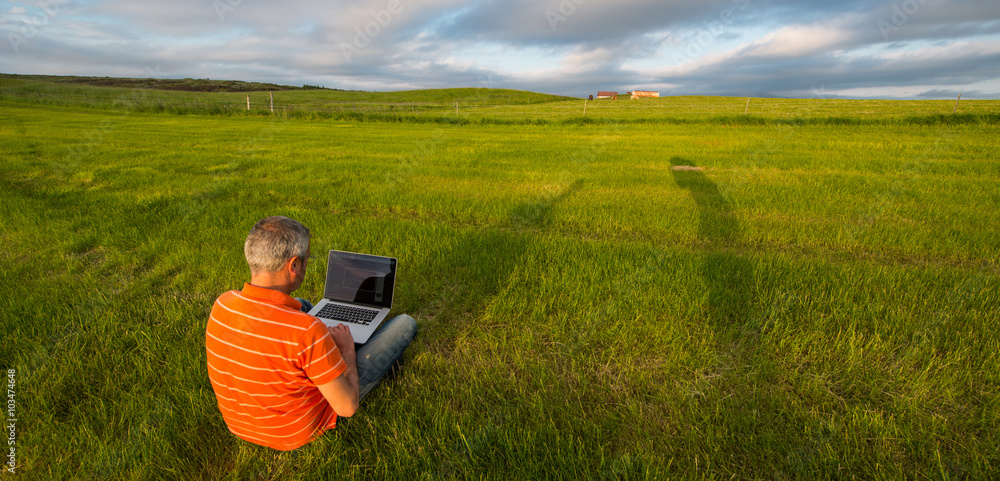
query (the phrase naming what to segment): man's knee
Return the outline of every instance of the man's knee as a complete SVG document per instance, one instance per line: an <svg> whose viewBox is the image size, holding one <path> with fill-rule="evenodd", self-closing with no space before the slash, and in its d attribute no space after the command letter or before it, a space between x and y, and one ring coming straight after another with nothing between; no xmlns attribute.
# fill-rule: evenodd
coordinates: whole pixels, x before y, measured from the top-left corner
<svg viewBox="0 0 1000 481"><path fill-rule="evenodd" d="M404 337L411 340L415 337L418 329L416 321L410 316L406 314L401 314L394 319L395 328L399 330L400 337Z"/></svg>

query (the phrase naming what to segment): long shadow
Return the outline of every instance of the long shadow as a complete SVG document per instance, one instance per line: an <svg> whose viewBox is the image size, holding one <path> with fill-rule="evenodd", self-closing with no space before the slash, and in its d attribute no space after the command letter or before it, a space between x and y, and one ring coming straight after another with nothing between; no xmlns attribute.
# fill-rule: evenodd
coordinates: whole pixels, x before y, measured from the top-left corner
<svg viewBox="0 0 1000 481"><path fill-rule="evenodd" d="M670 161L673 167L672 173L678 186L689 191L699 210L698 242L704 251L702 274L710 290L708 304L709 318L721 332L735 333L732 328L741 326L750 319L755 304L751 288L754 275L754 267L739 252L738 242L741 236L741 228L732 210L732 206L716 186L693 161L674 156Z"/></svg>
<svg viewBox="0 0 1000 481"><path fill-rule="evenodd" d="M551 223L552 213L555 206L571 195L580 190L585 182L581 179L577 179L562 192L554 196L540 199L536 202L529 202L521 204L512 210L510 217L512 224L519 227L542 228L548 227Z"/></svg>
<svg viewBox="0 0 1000 481"><path fill-rule="evenodd" d="M475 315L500 291L513 270L519 265L523 257L530 249L530 236L517 232L486 230L471 230L460 234L457 242L451 252L439 261L444 270L444 275L447 283L441 315L449 317ZM448 323L457 322L452 319Z"/></svg>
<svg viewBox="0 0 1000 481"><path fill-rule="evenodd" d="M502 290L515 269L524 262L536 262L526 257L531 256L534 235L550 227L554 212L558 204L579 190L584 182L578 179L558 194L523 203L512 208L509 214L509 227L498 229L472 229L457 233L454 245L442 254L435 263L435 279L441 281L442 285L434 287L443 293L432 300L437 305L428 313L450 328L446 336L453 336L470 318L478 315Z"/></svg>
<svg viewBox="0 0 1000 481"><path fill-rule="evenodd" d="M774 343L766 338L775 321L775 293L784 291L781 275L770 269L770 262L741 252L742 229L734 214L732 206L719 189L693 162L676 156L671 161L673 175L678 186L689 191L699 211L698 246L702 253L701 273L709 291L706 309L707 321L717 338L720 365L705 368L723 371L713 412L707 421L714 428L705 430L707 437L696 440L716 447L720 453L758 452L763 460L762 466L773 466L778 473L786 473L792 477L809 477L808 466L829 443L843 442L844 435L826 429L818 430L810 428L827 422L794 403L806 393L787 391L800 389L797 381L789 381L796 376L780 370L781 354L774 351ZM749 477L761 477L772 473L752 473ZM734 375L724 374L729 369L735 369ZM768 267L757 268L765 261Z"/></svg>

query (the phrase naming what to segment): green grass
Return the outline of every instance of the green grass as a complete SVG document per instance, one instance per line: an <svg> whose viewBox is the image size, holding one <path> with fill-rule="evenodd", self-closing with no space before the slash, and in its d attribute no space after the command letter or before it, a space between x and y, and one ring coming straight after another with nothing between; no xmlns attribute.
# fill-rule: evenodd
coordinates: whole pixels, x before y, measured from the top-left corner
<svg viewBox="0 0 1000 481"><path fill-rule="evenodd" d="M242 83L236 86L240 91L211 92L156 89L152 87L169 81L150 79L108 79L132 87L108 86L72 83L75 77L16 76L0 74L0 101L32 105L75 106L111 111L180 114L277 115L285 118L365 115L418 116L434 118L446 114L455 114L456 106L460 106L458 115L467 115L470 109L478 111L500 106L511 107L563 100L568 97L505 89L481 88L462 88L382 92L352 91L317 89L271 90L267 84ZM205 81L212 86L227 88L232 82ZM190 88L204 88L198 81L192 81ZM167 84L163 87L189 88L182 81L180 86ZM258 85L264 87L257 90L245 91ZM248 96L251 104L247 110Z"/></svg>
<svg viewBox="0 0 1000 481"><path fill-rule="evenodd" d="M871 113L855 112L859 102L760 100L754 115L742 116L745 99L683 98L590 105L584 121L581 102L553 103L460 113L461 123L380 116L311 120L287 116L182 115L4 101L0 114L1 287L0 368L17 370L18 461L33 478L315 479L319 477L378 479L948 478L993 478L1000 463L1000 342L994 325L1000 316L1000 129L995 102L970 102L978 111L952 117L944 103L882 102ZM278 453L237 440L223 426L205 370L204 329L215 296L248 280L241 244L252 223L271 213L293 216L312 228L314 252L333 248L395 255L400 259L401 282L394 311L411 313L421 326L401 376L374 391L356 416L299 451ZM324 265L319 261L297 295L320 298ZM778 102L814 111L763 111Z"/></svg>
<svg viewBox="0 0 1000 481"><path fill-rule="evenodd" d="M772 124L776 121L792 124L817 123L836 125L892 122L919 124L997 122L1000 117L1000 100L963 100L956 109L955 101L844 100L840 99L753 99L739 98L683 96L630 100L598 100L594 101L522 91L481 87L385 92L298 89L269 92L265 89L254 91L220 92L157 90L150 86L162 83L179 82L183 87L187 82L149 79L107 79L111 82L142 87L126 88L75 83L76 77L16 76L0 74L0 101L29 105L65 106L124 113L198 114L361 121L417 122L449 124L520 124L535 125L551 123L688 123L709 121L734 125ZM191 80L192 88L202 88L201 83L224 87L233 82ZM240 83L236 88L247 89L264 84Z"/></svg>

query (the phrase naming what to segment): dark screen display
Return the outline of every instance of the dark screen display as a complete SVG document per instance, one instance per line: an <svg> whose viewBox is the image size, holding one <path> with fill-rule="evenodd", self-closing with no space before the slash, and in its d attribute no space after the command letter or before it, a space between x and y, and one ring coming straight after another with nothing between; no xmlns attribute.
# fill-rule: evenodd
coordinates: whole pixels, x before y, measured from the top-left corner
<svg viewBox="0 0 1000 481"><path fill-rule="evenodd" d="M325 297L334 300L359 303L376 307L391 307L396 267L396 259L370 255L335 251L330 251L328 259L328 268L325 292Z"/></svg>

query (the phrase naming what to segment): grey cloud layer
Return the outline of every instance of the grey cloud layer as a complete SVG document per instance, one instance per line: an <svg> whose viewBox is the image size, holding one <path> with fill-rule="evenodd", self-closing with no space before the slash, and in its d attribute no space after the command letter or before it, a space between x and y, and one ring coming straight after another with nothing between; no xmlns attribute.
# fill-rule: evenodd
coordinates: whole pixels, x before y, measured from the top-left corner
<svg viewBox="0 0 1000 481"><path fill-rule="evenodd" d="M16 54L11 45L0 46L0 72L141 76L157 64L166 76L227 78L372 89L425 88L480 85L579 95L606 88L654 87L666 94L799 95L813 85L824 85L827 90L930 85L927 95L950 92L978 82L997 82L995 95L1000 94L1000 2L993 0L861 0L844 2L773 0L716 0L701 2L674 0L480 0L380 0L317 2L313 0L290 0L279 4L254 0L97 1L82 3L60 0L61 9L28 39L21 33L42 12L37 5L11 1L0 24L9 44L12 36L22 36ZM505 72L474 53L482 47L547 56L546 67Z"/></svg>

